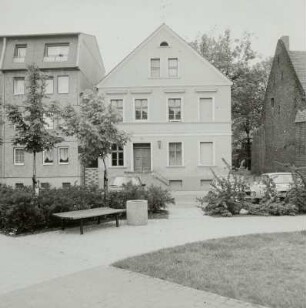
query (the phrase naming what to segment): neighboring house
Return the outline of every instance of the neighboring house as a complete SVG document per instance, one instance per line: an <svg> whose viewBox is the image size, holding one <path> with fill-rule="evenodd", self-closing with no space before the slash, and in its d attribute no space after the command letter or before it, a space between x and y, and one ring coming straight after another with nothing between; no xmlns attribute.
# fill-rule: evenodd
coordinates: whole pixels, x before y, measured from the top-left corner
<svg viewBox="0 0 306 308"><path fill-rule="evenodd" d="M265 97L262 125L255 134L253 142L252 153L252 168L253 172L257 173L277 171L282 171L283 169L281 164L288 163L301 167L306 167L306 101L305 97L306 87L306 51L291 51L289 47L289 37L285 36L278 41L272 66Z"/></svg>
<svg viewBox="0 0 306 308"><path fill-rule="evenodd" d="M219 173L224 173L225 167L222 158L231 164L231 81L200 55L185 41L164 23L144 41L108 74L97 86L101 94L105 95L106 101L116 108L122 119L119 128L131 134L131 140L123 149L114 145L112 154L108 161L110 178L121 175L134 174L138 175L148 184L154 180L169 185L171 189L180 190L197 190L204 189L212 179L212 169Z"/></svg>
<svg viewBox="0 0 306 308"><path fill-rule="evenodd" d="M16 104L21 106L25 98L25 78L27 65L34 63L48 76L46 89L46 93L49 98L45 99L45 103L57 101L62 105L67 104L78 105L80 94L84 89L91 88L103 77L105 72L104 67L96 40L94 36L81 33L57 33L53 34L14 35L0 36L0 137L4 140L0 148L0 182L14 186L31 185L31 181L33 165L32 154L25 152L22 147L12 145L11 141L14 134L14 126L5 118L5 104ZM63 142L56 145L54 149L37 155L37 177L42 187L48 184L59 187L72 185L76 183L80 184L83 172L78 159L78 147L76 141L72 138L68 138ZM56 120L49 117L47 119L49 129L56 128Z"/></svg>

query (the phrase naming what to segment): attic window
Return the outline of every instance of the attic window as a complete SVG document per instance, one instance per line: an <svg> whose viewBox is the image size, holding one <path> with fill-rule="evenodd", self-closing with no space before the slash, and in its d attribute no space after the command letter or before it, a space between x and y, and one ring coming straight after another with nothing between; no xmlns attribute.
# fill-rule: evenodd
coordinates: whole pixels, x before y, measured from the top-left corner
<svg viewBox="0 0 306 308"><path fill-rule="evenodd" d="M164 41L160 43L160 47L169 47L169 45L167 41Z"/></svg>

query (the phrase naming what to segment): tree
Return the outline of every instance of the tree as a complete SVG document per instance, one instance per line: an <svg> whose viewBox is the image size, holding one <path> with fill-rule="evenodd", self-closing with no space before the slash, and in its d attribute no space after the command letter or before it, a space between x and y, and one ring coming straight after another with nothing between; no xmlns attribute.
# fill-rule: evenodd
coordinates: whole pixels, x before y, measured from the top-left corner
<svg viewBox="0 0 306 308"><path fill-rule="evenodd" d="M232 108L233 130L233 148L245 149L245 156L248 169L251 169L251 148L252 136L254 129L260 126L265 92L269 73L271 66L271 59L261 60L258 55L252 48L251 43L252 35L248 33L244 34L241 39L233 39L230 30L228 29L216 38L211 35L204 34L200 40L196 40L190 44L204 57L216 67L233 82L232 91Z"/></svg>
<svg viewBox="0 0 306 308"><path fill-rule="evenodd" d="M105 196L107 195L108 187L108 178L106 160L107 156L111 154L113 145L123 147L129 139L128 135L123 131L119 130L116 125L119 121L118 114L110 107L112 106L106 104L104 98L93 91L88 90L83 93L79 109L77 110L71 106L68 106L63 110L62 115L64 122L62 129L67 136L75 136L79 142L80 152L80 157L83 165L86 165L97 159L101 158L104 165L104 186Z"/></svg>
<svg viewBox="0 0 306 308"><path fill-rule="evenodd" d="M36 65L29 65L26 77L26 98L22 106L20 106L9 104L6 106L8 119L9 119L11 123L15 125L16 132L13 140L13 144L23 146L25 151L33 154L33 172L32 181L34 191L37 184L36 173L36 154L43 151L52 149L54 145L64 140L56 131L52 130L52 131L46 128L47 124L45 120L46 116L52 114L56 111L55 104L51 104L49 107L44 104L44 99L48 97L45 94L46 83L45 81L46 77L39 69Z"/></svg>

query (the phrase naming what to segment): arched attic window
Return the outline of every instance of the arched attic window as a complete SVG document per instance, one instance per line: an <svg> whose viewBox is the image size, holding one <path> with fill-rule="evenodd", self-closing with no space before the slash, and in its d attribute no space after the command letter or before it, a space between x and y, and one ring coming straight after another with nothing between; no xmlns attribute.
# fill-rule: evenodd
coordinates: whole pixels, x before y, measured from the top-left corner
<svg viewBox="0 0 306 308"><path fill-rule="evenodd" d="M160 43L160 47L169 47L169 45L167 41L163 41Z"/></svg>

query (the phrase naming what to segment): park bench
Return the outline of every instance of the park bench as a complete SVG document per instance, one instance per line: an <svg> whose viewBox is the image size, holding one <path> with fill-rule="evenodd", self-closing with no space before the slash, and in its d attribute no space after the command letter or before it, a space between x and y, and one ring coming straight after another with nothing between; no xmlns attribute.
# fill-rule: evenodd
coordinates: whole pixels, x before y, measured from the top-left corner
<svg viewBox="0 0 306 308"><path fill-rule="evenodd" d="M100 218L104 216L114 216L116 221L116 227L119 227L119 216L122 212L123 213L127 211L124 209L114 209L106 207L103 208L97 208L82 210L69 211L69 212L54 213L53 216L60 218L62 221L62 230L66 229L65 228L65 221L68 220L75 220L73 221L79 220L80 222L80 234L83 234L83 223L85 219L98 217L98 225L100 222Z"/></svg>

